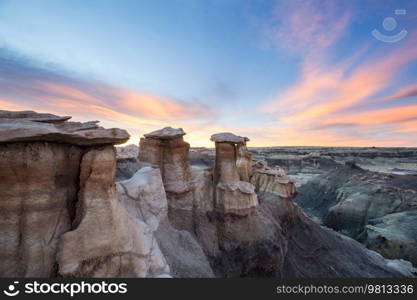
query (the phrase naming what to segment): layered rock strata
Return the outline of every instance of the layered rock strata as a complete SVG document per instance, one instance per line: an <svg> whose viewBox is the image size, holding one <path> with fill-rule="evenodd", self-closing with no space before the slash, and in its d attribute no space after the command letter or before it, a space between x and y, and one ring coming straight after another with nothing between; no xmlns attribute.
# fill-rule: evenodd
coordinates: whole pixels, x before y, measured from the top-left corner
<svg viewBox="0 0 417 300"><path fill-rule="evenodd" d="M286 198L290 199L296 195L296 190L294 181L289 178L286 173L282 168L277 167L273 169L268 167L267 163L264 161L258 161L254 163L251 179L250 178L251 182L256 188L257 193L270 193L282 198Z"/></svg>
<svg viewBox="0 0 417 300"><path fill-rule="evenodd" d="M215 209L221 213L226 214L247 215L258 207L258 199L253 185L249 181L249 174L246 161L249 156L245 151L248 138L239 136L229 133L219 133L211 136L211 140L215 142L216 150L216 157L214 169L214 185L215 189L214 194ZM238 168L238 162L240 162L240 168ZM245 181L240 179L242 178L248 179Z"/></svg>
<svg viewBox="0 0 417 300"><path fill-rule="evenodd" d="M400 258L409 260L417 266L417 248L413 246L417 244L417 235L415 229L417 218L417 187L415 176L386 174L373 172L365 170L352 163L348 163L327 174L318 177L301 188L296 200L303 209L310 215L317 218L325 225L360 241L371 249L375 250L389 258Z"/></svg>
<svg viewBox="0 0 417 300"><path fill-rule="evenodd" d="M139 162L140 166L152 166L157 167L161 170L161 174L168 200L168 214L171 222L175 228L192 231L193 225L192 210L193 212L193 191L191 171L188 160L189 144L182 139L185 133L181 128L177 129L168 127L146 134L140 141Z"/></svg>
<svg viewBox="0 0 417 300"><path fill-rule="evenodd" d="M138 219L130 216L125 207L118 201L114 181L116 162L114 144L125 142L129 137L126 131L118 129L105 129L98 126L96 122L79 123L66 121L71 117L61 117L49 114L38 114L34 112L9 112L1 111L0 116L0 187L2 191L0 195L0 276L17 277L53 277L57 276L104 277L147 277L169 272L168 267L152 237L152 232L144 222L140 223Z"/></svg>

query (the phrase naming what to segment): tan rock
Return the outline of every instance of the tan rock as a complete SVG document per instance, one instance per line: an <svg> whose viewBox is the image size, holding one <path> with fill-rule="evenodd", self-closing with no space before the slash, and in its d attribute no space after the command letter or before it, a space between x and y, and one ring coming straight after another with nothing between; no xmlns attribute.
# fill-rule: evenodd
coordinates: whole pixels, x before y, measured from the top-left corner
<svg viewBox="0 0 417 300"><path fill-rule="evenodd" d="M252 161L247 153L246 144L247 138L234 135L230 133L213 134L210 140L215 141L216 153L214 172L215 200L215 209L219 212L225 214L248 215L252 210L257 208L259 204L253 187L249 180L249 173L247 164ZM247 179L247 181L241 181L241 179Z"/></svg>
<svg viewBox="0 0 417 300"><path fill-rule="evenodd" d="M52 277L57 275L55 267L57 246L61 235L71 229L71 222L74 216L77 197L79 167L82 151L79 147L66 144L59 144L35 142L25 143L0 144L0 277Z"/></svg>
<svg viewBox="0 0 417 300"><path fill-rule="evenodd" d="M182 129L175 129L168 127L145 135L140 141L139 160L140 166L152 166L160 169L168 201L168 212L170 220L176 229L184 229L192 231L193 225L192 211L193 209L193 192L192 177L188 157L190 145L183 140L184 133Z"/></svg>
<svg viewBox="0 0 417 300"><path fill-rule="evenodd" d="M152 234L152 230L143 222L129 215L122 203L118 201L114 183L115 169L115 149L111 146L100 148L89 151L84 155L81 163L79 201L77 205L77 215L74 223L75 229L62 236L57 257L58 261L60 274L64 276L91 277L150 277L169 273L169 268Z"/></svg>
<svg viewBox="0 0 417 300"><path fill-rule="evenodd" d="M286 198L290 199L296 195L296 191L295 184L286 174L285 170L279 167L274 169L268 168L266 161L258 161L254 163L252 175L250 181L255 186L258 193L268 193L276 195L282 198Z"/></svg>
<svg viewBox="0 0 417 300"><path fill-rule="evenodd" d="M246 144L247 143L242 143L244 144L238 144L237 147L237 159L236 163L240 179L242 181L250 182L250 178L252 174L252 159L251 155L247 149Z"/></svg>

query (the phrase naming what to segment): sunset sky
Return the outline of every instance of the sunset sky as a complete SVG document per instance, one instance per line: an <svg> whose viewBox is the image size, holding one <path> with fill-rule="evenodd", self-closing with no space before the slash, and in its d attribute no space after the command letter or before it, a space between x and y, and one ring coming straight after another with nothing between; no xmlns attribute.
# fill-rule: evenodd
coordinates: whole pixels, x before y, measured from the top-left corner
<svg viewBox="0 0 417 300"><path fill-rule="evenodd" d="M308 145L325 146L417 146L417 0L310 1L189 0L75 0L67 1L45 0L0 0L0 110L32 110L72 116L75 121L100 120L103 126L125 128L132 136L130 143L137 143L142 134L167 126L182 127L187 133L184 139L194 146L211 146L210 134L227 131L250 137L250 146ZM378 40L370 33L375 29L387 37L395 37L406 30L407 34L400 40L390 43Z"/></svg>

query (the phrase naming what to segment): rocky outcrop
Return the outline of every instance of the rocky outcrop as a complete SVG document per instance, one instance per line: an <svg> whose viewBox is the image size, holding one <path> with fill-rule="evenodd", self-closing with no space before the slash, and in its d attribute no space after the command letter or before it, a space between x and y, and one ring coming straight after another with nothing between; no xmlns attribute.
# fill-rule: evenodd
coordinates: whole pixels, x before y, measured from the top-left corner
<svg viewBox="0 0 417 300"><path fill-rule="evenodd" d="M140 143L139 160L140 166L154 166L160 168L164 186L168 200L168 214L171 222L175 228L192 231L193 223L192 213L193 207L193 190L191 172L188 160L189 143L184 142L183 137L186 133L181 129L174 129L170 127L165 128L146 134L141 138Z"/></svg>
<svg viewBox="0 0 417 300"><path fill-rule="evenodd" d="M61 117L50 114L41 114L31 111L9 112L11 111L0 111L0 143L25 142L37 141L38 142L55 142L66 143L81 146L87 146L105 144L120 144L126 142L129 138L129 134L124 130L116 128L109 129L105 129L97 125L98 121L93 121L84 123L76 122L67 122L72 117Z"/></svg>
<svg viewBox="0 0 417 300"><path fill-rule="evenodd" d="M417 225L417 211L414 210L407 211L389 214L382 217L369 220L369 224L365 226L364 231L358 236L358 240L364 243L364 245L371 249L380 253L385 257L393 259L400 258L410 261L417 265L417 233L415 229Z"/></svg>
<svg viewBox="0 0 417 300"><path fill-rule="evenodd" d="M400 226L396 226L398 218L403 213L407 215L407 219L413 220L412 215L416 216L417 200L417 188L415 176L405 175L392 175L372 172L362 169L355 164L348 163L347 165L325 175L318 177L301 188L296 200L303 209L310 215L318 218L323 224L362 242L370 248L378 251L386 257L408 259L416 265L417 248L405 246L405 244L416 244L417 236L411 232L415 231L414 222L403 222Z"/></svg>
<svg viewBox="0 0 417 300"><path fill-rule="evenodd" d="M117 168L116 169L116 181L126 180L132 177L140 168L138 160L139 148L137 145L132 144L123 147L121 146L116 147Z"/></svg>
<svg viewBox="0 0 417 300"><path fill-rule="evenodd" d="M83 151L79 147L67 144L54 144L42 142L34 142L30 143L20 143L0 144L0 277L48 277L57 275L55 256L61 235L71 229L71 224L75 214L75 205L77 201L78 181L81 160Z"/></svg>
<svg viewBox="0 0 417 300"><path fill-rule="evenodd" d="M241 181L249 182L252 175L252 157L246 146L246 142L237 144L237 159L236 164L238 171L239 177Z"/></svg>
<svg viewBox="0 0 417 300"><path fill-rule="evenodd" d="M253 168L251 179L251 183L255 186L258 194L270 193L279 197L284 198L293 198L296 194L296 190L295 185L293 180L289 179L285 171L281 168L277 167L273 169L269 168L265 161L258 161L254 163Z"/></svg>
<svg viewBox="0 0 417 300"><path fill-rule="evenodd" d="M85 123L66 122L70 118L31 112L1 112L0 117L0 186L2 190L0 197L0 251L2 258L0 265L0 276L17 277L48 277L63 276L102 277L151 276L170 271L147 224L129 215L122 203L118 201L114 181L116 159L113 143L123 143L129 136L124 130L114 129L108 130L97 126L97 122Z"/></svg>
<svg viewBox="0 0 417 300"><path fill-rule="evenodd" d="M252 211L258 207L258 200L253 185L247 181L239 180L242 178L249 175L248 172L239 173L237 162L241 161L241 169L246 170L246 161L247 156L245 150L245 144L249 138L239 136L229 133L219 133L211 136L211 140L215 142L216 150L216 157L214 169L214 182L215 192L214 197L215 209L221 213L225 214L248 215ZM237 151L240 146L241 152Z"/></svg>
<svg viewBox="0 0 417 300"><path fill-rule="evenodd" d="M152 277L162 274L169 273L169 268L152 234L152 228L134 215L130 215L123 205L118 200L114 183L115 169L115 152L112 146L108 146L89 151L84 155L81 164L79 199L77 205L77 212L74 222L74 229L64 234L61 238L58 255L59 273L64 276L89 277Z"/></svg>
<svg viewBox="0 0 417 300"><path fill-rule="evenodd" d="M159 168L143 167L130 179L117 183L117 190L120 200L132 217L145 223L153 233L154 239L162 250L163 255L170 267L172 276L177 277L212 277L214 276L204 251L194 237L188 231L180 231L173 228L168 219L168 207L167 200Z"/></svg>
<svg viewBox="0 0 417 300"><path fill-rule="evenodd" d="M14 128L18 122L22 122L26 140L0 143L0 276L63 277L266 277L391 277L412 276L415 271L410 263L400 260L388 260L353 240L312 222L292 201L294 186L282 170L269 168L260 162L252 170L248 170L247 138L226 134L213 135L217 154L214 168L201 165L191 167L188 158L188 144L183 141L184 132L180 129L166 128L147 135L141 140L139 156L141 168L128 179L115 183L116 156L113 144L124 141L124 137L85 123L76 125L64 117L28 112L5 112L1 128ZM385 220L371 225L377 227L390 226ZM41 134L44 123L51 126L46 135ZM33 136L27 134L25 124L30 124ZM91 132L83 138L84 129ZM76 128L75 137L69 127ZM105 135L106 139L94 138ZM60 133L50 131L52 127Z"/></svg>

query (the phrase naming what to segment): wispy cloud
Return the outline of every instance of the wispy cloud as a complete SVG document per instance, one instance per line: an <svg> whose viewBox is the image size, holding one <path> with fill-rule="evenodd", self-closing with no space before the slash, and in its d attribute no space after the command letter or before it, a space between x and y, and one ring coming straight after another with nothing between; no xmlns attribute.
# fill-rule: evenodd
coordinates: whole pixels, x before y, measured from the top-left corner
<svg viewBox="0 0 417 300"><path fill-rule="evenodd" d="M276 46L295 53L311 56L321 53L325 49L333 45L336 41L340 39L347 29L352 16L347 4L342 7L336 1L320 0L295 0L293 1L283 1L278 4L274 10L271 18L268 23L269 28L266 31L267 38Z"/></svg>
<svg viewBox="0 0 417 300"><path fill-rule="evenodd" d="M364 45L335 63L331 58L338 54L337 43L348 34L354 15L354 10L344 10L341 3L334 1L327 2L312 0L298 6L296 2L278 13L280 27L269 37L279 46L284 45L291 55L296 55L300 62L300 74L299 79L276 97L259 107L261 112L271 114L279 123L281 135L285 130L293 134L293 141L304 144L327 144L331 143L349 145L373 145L393 143L393 145L406 144L405 136L398 135L399 132L414 132L404 126L415 124L406 121L417 117L417 111L414 106L399 103L399 107L381 109L381 104L410 97L417 95L417 90L415 86L404 88L390 96L372 100L393 85L398 85L397 79L417 57L417 34L411 33L399 47L384 45L387 49L371 54L368 45ZM417 142L417 136L413 136L412 144ZM378 131L385 133L382 136ZM272 130L271 134L277 133Z"/></svg>

